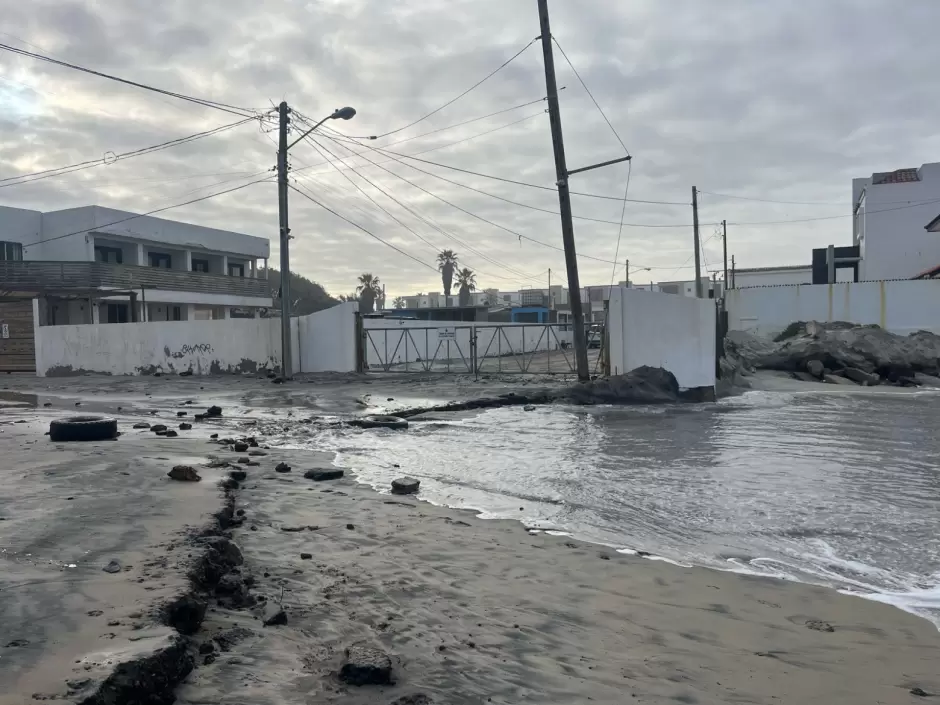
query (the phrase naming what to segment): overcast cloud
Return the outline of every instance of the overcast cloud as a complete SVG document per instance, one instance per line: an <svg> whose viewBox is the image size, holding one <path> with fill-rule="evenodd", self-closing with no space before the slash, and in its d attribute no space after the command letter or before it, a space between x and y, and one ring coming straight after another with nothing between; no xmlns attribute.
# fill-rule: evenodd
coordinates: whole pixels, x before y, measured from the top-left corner
<svg viewBox="0 0 940 705"><path fill-rule="evenodd" d="M851 218L763 226L735 224L848 215L851 210L851 178L938 160L940 95L933 90L940 52L932 34L940 22L940 3L932 0L794 0L782 4L739 0L551 0L553 31L634 156L629 198L689 203L693 184L708 192L823 205L786 205L702 195L701 217L708 269L720 265L721 245L714 223L729 220L729 250L742 267L808 263L811 248L851 242ZM355 120L330 125L349 135L381 134L411 122L451 99L514 54L538 34L536 0L224 0L29 0L0 0L0 41L159 87L262 111L283 100L314 120L347 103L359 110ZM352 172L344 173L431 244L426 244L376 207L304 141L292 149L293 178L320 201L422 261L433 264L436 250L451 248L477 273L480 289L544 285L550 267L555 282L564 282L564 254L475 219L392 175L404 177L444 200L520 234L561 247L558 215L526 209L445 182L372 152L348 164L454 239L405 210ZM232 122L235 116L0 51L0 179L131 150ZM265 134L256 123L150 155L0 190L0 205L49 210L92 204L143 212L260 179L275 163L275 134ZM440 290L439 275L371 238L291 191L292 267L336 294L352 291L359 273L370 271L387 284L390 296ZM540 103L390 147L432 161L551 187L555 181L548 121ZM629 258L638 281L691 278L691 207L628 202L618 261ZM452 106L408 129L369 144L378 147L544 97L541 49L537 42L504 70ZM273 263L277 262L277 187L265 182L161 216L271 238ZM623 151L560 54L555 51L569 168L618 157ZM556 194L414 163L422 169L513 201L557 212ZM618 225L576 220L578 254L613 260ZM628 168L620 165L572 177L573 190L622 197ZM576 196L575 215L618 222L620 203ZM613 266L586 257L580 260L581 284L609 283ZM320 138L324 147L347 156L336 143Z"/></svg>

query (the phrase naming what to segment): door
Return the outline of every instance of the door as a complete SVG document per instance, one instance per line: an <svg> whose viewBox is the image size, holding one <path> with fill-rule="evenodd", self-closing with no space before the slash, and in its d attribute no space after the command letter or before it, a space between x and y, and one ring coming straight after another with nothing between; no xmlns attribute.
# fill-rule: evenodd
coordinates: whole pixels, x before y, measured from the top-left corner
<svg viewBox="0 0 940 705"><path fill-rule="evenodd" d="M33 324L33 309L31 300L19 301L0 301L0 372L35 372L35 334Z"/></svg>

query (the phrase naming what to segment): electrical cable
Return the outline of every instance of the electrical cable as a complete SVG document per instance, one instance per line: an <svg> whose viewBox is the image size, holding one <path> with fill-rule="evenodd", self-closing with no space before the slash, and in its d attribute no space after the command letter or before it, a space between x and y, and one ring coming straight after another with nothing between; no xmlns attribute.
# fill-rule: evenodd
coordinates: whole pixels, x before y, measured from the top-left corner
<svg viewBox="0 0 940 705"><path fill-rule="evenodd" d="M103 224L97 224L89 228L79 230L67 233L50 238L39 240L23 246L24 250L37 245L101 229L158 213L203 201L233 192L259 183L270 181L268 178L254 181L235 187L184 202L151 210L144 213L133 215L129 217Z"/></svg>
<svg viewBox="0 0 940 705"><path fill-rule="evenodd" d="M841 206L845 203L827 202L805 202L765 199L761 198L719 193L715 192L705 191L698 189L698 193L724 198L751 201L779 204L791 205L830 206Z"/></svg>
<svg viewBox="0 0 940 705"><path fill-rule="evenodd" d="M854 217L855 213L845 214L821 217L772 221L740 222L736 222L728 221L728 225L747 226L772 225L822 221ZM891 208L866 210L865 215L871 215L879 213L915 208L929 204L940 203L940 199L933 199Z"/></svg>
<svg viewBox="0 0 940 705"><path fill-rule="evenodd" d="M340 161L350 170L415 217L437 230L443 235L451 239L477 255L486 261L507 271L514 275L516 280L520 279L530 279L537 280L537 278L506 265L477 250L442 228L437 224L403 203L379 186L364 176L354 168L349 166L342 157L339 157L327 148L315 142L309 135L308 137L315 148L324 150L334 158ZM388 215L421 240L433 248L435 252L440 251L438 247L431 243L411 228L378 204L338 167L335 167L345 178ZM510 280L514 279L478 270L480 274ZM368 161L372 161L364 157Z"/></svg>
<svg viewBox="0 0 940 705"><path fill-rule="evenodd" d="M373 140L382 138L400 132L413 126L425 120L451 105L474 90L511 63L536 42L540 39L537 36L515 54L490 73L454 98L423 116L403 126L378 135L351 137L354 139L366 139Z"/></svg>
<svg viewBox="0 0 940 705"><path fill-rule="evenodd" d="M87 73L128 85L154 92L244 117L252 117L257 113L249 109L169 91L101 72L47 56L17 48L0 42L0 49L24 56L48 62L57 65Z"/></svg>
<svg viewBox="0 0 940 705"><path fill-rule="evenodd" d="M421 265L426 267L437 273L438 269L384 240L367 229L335 211L304 191L294 184L288 186L306 198L332 214L387 246Z"/></svg>
<svg viewBox="0 0 940 705"><path fill-rule="evenodd" d="M0 188L18 185L98 166L107 165L136 156L143 156L148 154L184 144L221 133L257 119L252 117L208 130L154 145L115 155L110 159L106 156L112 152L106 152L104 157L78 163L0 179Z"/></svg>

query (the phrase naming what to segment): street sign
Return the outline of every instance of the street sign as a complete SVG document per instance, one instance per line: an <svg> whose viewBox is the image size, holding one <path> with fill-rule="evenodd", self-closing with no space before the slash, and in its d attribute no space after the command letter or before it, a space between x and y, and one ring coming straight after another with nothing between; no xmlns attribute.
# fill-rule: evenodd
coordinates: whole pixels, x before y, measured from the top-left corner
<svg viewBox="0 0 940 705"><path fill-rule="evenodd" d="M448 328L438 328L438 339L442 341L445 340L456 340L456 329L452 327Z"/></svg>

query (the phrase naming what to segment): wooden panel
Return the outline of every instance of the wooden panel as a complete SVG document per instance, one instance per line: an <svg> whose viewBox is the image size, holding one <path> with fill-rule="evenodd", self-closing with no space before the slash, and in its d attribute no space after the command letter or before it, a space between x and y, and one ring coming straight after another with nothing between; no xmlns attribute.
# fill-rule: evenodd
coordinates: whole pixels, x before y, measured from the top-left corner
<svg viewBox="0 0 940 705"><path fill-rule="evenodd" d="M24 372L35 371L35 348L32 300L11 302L0 302L0 372ZM7 338L2 337L4 326L6 327Z"/></svg>

